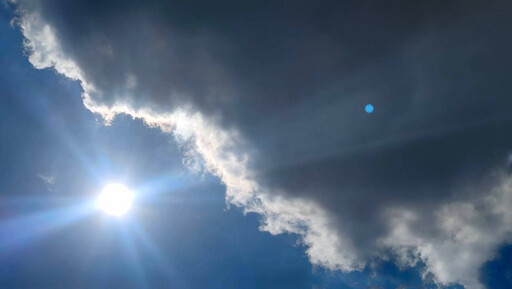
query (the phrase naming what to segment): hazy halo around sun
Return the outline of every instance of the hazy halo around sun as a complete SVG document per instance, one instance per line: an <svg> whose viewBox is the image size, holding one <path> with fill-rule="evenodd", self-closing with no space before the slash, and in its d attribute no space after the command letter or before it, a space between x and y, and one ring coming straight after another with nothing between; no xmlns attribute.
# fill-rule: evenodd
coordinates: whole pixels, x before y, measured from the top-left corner
<svg viewBox="0 0 512 289"><path fill-rule="evenodd" d="M128 212L131 207L133 202L134 196L133 192L128 189L127 187L122 184L118 183L112 183L105 186L105 187L99 195L96 201L96 207L102 210L107 214L119 217L123 215Z"/></svg>

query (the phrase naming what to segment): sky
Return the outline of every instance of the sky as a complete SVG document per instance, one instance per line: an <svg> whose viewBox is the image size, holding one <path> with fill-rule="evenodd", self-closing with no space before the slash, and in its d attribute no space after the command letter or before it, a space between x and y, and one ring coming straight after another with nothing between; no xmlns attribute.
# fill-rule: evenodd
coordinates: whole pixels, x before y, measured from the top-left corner
<svg viewBox="0 0 512 289"><path fill-rule="evenodd" d="M511 50L512 4L506 1L197 1L16 1L3 1L0 13L0 163L0 287L5 288L430 288L510 288L512 219L511 137L512 119ZM108 215L94 207L94 200L108 183L122 183L137 194L132 209L120 218Z"/></svg>

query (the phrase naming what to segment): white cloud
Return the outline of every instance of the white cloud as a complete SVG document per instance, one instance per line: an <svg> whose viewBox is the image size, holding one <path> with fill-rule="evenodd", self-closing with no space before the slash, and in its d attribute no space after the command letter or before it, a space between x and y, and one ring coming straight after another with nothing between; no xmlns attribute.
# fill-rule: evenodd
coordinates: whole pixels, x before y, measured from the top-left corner
<svg viewBox="0 0 512 289"><path fill-rule="evenodd" d="M437 232L429 235L421 234L422 228L414 227L418 217L414 212L403 209L390 209L389 220L392 229L389 235L379 241L382 246L391 247L399 254L403 265L413 265L421 258L427 265L425 274L432 273L437 283L446 284L457 282L462 284L469 288L483 288L478 279L480 266L492 259L496 250L502 243L511 241L512 214L509 209L512 205L512 179L505 175L501 177L502 183L498 185L488 194L467 202L456 202L445 205L435 212L434 224ZM410 254L411 250L415 253Z"/></svg>
<svg viewBox="0 0 512 289"><path fill-rule="evenodd" d="M49 185L53 185L55 181L55 177L53 176L46 176L40 173L37 173L37 176L47 184Z"/></svg>

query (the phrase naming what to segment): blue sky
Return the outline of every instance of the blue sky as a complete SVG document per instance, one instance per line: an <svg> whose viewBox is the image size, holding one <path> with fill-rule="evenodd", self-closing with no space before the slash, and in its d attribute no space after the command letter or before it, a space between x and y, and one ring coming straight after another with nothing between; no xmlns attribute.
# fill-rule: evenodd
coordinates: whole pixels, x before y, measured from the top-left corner
<svg viewBox="0 0 512 289"><path fill-rule="evenodd" d="M261 216L254 213L244 214L241 208L226 203L225 195L226 187L219 178L207 172L195 172L185 167L182 162L184 151L172 136L125 115L118 116L109 127L103 124L102 117L84 108L81 95L83 89L78 82L59 74L53 69L36 70L24 54L22 32L9 24L14 15L10 7L0 9L0 114L2 118L0 133L0 288L11 288L267 288L309 288L313 289L344 288L438 288L429 278L421 279L426 265L421 261L415 266L399 269L394 260L374 260L374 267L367 266L360 272L343 273L311 263L299 236L287 233L275 235L259 230ZM133 209L126 217L118 219L96 211L80 214L82 208L95 199L99 191L109 182L121 182L139 193ZM494 259L480 267L480 280L490 288L507 288L511 286L511 248L503 245ZM364 98L358 112L365 118ZM374 116L378 117L379 108L376 104ZM445 288L461 288L460 284Z"/></svg>

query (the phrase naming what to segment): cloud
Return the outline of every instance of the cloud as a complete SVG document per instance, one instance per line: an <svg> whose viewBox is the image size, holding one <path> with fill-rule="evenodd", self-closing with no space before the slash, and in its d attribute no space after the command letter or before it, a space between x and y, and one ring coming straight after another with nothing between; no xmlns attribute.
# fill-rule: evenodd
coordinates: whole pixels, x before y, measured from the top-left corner
<svg viewBox="0 0 512 289"><path fill-rule="evenodd" d="M53 176L46 176L40 173L37 173L37 176L47 184L49 185L53 185L55 181L55 177Z"/></svg>
<svg viewBox="0 0 512 289"><path fill-rule="evenodd" d="M456 275L459 282L470 288L482 288L477 279L480 266L493 257L497 248L504 242L511 242L511 234L512 216L509 211L511 205L512 179L508 176L501 176L501 183L492 189L490 193L471 201L460 201L446 204L436 211L433 220L437 233L427 235L418 231L417 227L418 217L414 212L399 208L390 210L389 214L393 216L388 220L393 223L393 229L388 236L380 240L384 246L388 246L397 251L404 264L414 264L418 259L418 255L427 265L427 271L423 274L432 273L438 283L445 284L452 282ZM412 250L412 255L407 249Z"/></svg>
<svg viewBox="0 0 512 289"><path fill-rule="evenodd" d="M262 216L261 230L274 234L293 233L300 235L312 264L348 271L363 269L373 258L397 257L403 267L422 260L440 285L459 282L470 288L481 288L476 273L480 265L491 258L498 245L509 240L511 226L506 207L510 202L509 176L503 173L512 140L505 132L511 129L510 110L512 88L509 83L511 37L509 33L511 6L501 0L485 6L469 1L432 1L421 4L398 1L386 4L367 0L352 4L343 2L299 3L222 1L215 3L176 2L169 4L154 2L109 1L104 3L53 1L17 1L18 24L25 38L24 46L29 60L36 69L50 68L82 84L84 106L110 123L118 114L127 114L172 135L184 150L184 162L197 170L203 169L217 176L226 185L226 202ZM371 115L364 113L364 106L371 102L377 110Z"/></svg>

